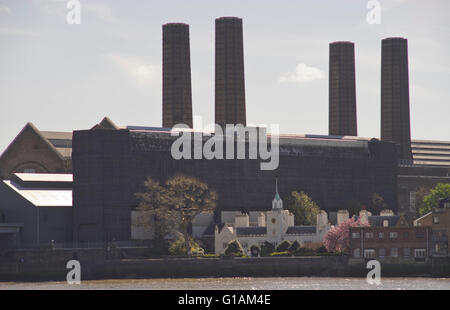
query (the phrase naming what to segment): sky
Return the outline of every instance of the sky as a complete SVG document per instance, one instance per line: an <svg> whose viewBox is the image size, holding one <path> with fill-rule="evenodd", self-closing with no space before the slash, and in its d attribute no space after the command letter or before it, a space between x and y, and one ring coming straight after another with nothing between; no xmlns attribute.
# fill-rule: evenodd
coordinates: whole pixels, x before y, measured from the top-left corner
<svg viewBox="0 0 450 310"><path fill-rule="evenodd" d="M214 19L224 16L236 16L243 19L245 77L247 117L248 125L278 124L281 133L328 134L328 61L329 43L335 41L351 41L355 43L358 135L364 137L380 137L380 85L381 39L397 36L408 38L410 89L411 135L413 139L450 140L450 17L450 0L378 0L381 6L379 24L369 24L366 19L373 7L367 8L369 0L275 0L215 0L178 0L156 1L121 0L80 0L81 7L80 24L68 24L67 16L71 9L67 8L68 0L0 0L0 153L4 150L26 124L30 121L41 130L68 131L91 128L106 115L119 125L162 126L162 24L170 22L184 22L190 25L193 114L202 117L204 125L214 122Z"/></svg>

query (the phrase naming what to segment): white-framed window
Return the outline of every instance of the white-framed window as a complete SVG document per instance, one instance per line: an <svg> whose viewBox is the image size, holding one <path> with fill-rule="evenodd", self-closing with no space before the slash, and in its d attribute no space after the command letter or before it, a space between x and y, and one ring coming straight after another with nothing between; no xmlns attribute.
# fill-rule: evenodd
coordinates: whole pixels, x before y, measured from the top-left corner
<svg viewBox="0 0 450 310"><path fill-rule="evenodd" d="M360 248L355 248L353 251L353 257L356 258L360 258L360 253L361 255L360 250Z"/></svg>
<svg viewBox="0 0 450 310"><path fill-rule="evenodd" d="M375 256L375 249L365 249L364 252L364 258L374 258Z"/></svg>
<svg viewBox="0 0 450 310"><path fill-rule="evenodd" d="M384 220L383 223L383 227L389 227L389 221L388 220Z"/></svg>
<svg viewBox="0 0 450 310"><path fill-rule="evenodd" d="M393 239L398 237L398 233L396 232L390 232L389 235L390 238Z"/></svg>
<svg viewBox="0 0 450 310"><path fill-rule="evenodd" d="M369 239L372 238L373 238L374 234L373 236L373 232L366 232L365 234L365 238Z"/></svg>
<svg viewBox="0 0 450 310"><path fill-rule="evenodd" d="M403 256L406 257L410 257L411 253L411 249L409 248L403 248Z"/></svg>
<svg viewBox="0 0 450 310"><path fill-rule="evenodd" d="M383 237L384 239L384 233L383 232L379 232L378 234L378 238L382 239Z"/></svg>
<svg viewBox="0 0 450 310"><path fill-rule="evenodd" d="M415 249L414 252L414 256L417 258L421 258L426 257L426 249Z"/></svg>
<svg viewBox="0 0 450 310"><path fill-rule="evenodd" d="M353 232L352 235L352 239L359 239L360 237L360 233L358 232Z"/></svg>
<svg viewBox="0 0 450 310"><path fill-rule="evenodd" d="M433 223L435 224L439 224L440 221L439 216L434 216L433 219Z"/></svg>
<svg viewBox="0 0 450 310"><path fill-rule="evenodd" d="M393 257L398 257L398 248L391 248L390 251L390 256Z"/></svg>

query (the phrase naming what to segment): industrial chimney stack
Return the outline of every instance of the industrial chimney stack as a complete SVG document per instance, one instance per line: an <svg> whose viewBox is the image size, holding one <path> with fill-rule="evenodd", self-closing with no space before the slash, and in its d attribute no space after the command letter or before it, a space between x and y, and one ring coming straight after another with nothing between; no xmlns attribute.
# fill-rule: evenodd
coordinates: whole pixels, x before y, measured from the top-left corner
<svg viewBox="0 0 450 310"><path fill-rule="evenodd" d="M234 17L223 17L215 20L215 119L215 123L220 125L231 124L239 124L246 125L245 91L244 72L243 39L242 19Z"/></svg>
<svg viewBox="0 0 450 310"><path fill-rule="evenodd" d="M162 126L165 128L171 128L175 125L180 123L185 124L192 128L193 124L192 117L191 71L190 60L189 25L181 23L168 23L163 26L163 110L163 122Z"/></svg>
<svg viewBox="0 0 450 310"><path fill-rule="evenodd" d="M407 44L407 39L401 38L387 38L382 41L381 78L381 140L392 141L397 144L397 155L400 160L412 161L410 127L409 90L408 57Z"/></svg>
<svg viewBox="0 0 450 310"><path fill-rule="evenodd" d="M334 42L330 43L329 56L329 135L348 136L357 136L357 123L356 100L355 77L355 62L354 43L350 42Z"/></svg>

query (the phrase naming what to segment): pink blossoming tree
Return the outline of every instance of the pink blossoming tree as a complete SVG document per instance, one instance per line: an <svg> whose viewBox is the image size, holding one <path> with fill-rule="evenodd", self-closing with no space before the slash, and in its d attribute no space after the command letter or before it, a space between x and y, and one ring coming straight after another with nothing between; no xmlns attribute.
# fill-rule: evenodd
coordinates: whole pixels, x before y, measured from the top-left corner
<svg viewBox="0 0 450 310"><path fill-rule="evenodd" d="M366 227L370 225L360 222L360 219L355 220L354 218L350 218L339 225L334 227L333 227L325 234L323 242L324 245L329 252L338 252L342 253L346 251L349 247L350 241L349 231L350 227Z"/></svg>

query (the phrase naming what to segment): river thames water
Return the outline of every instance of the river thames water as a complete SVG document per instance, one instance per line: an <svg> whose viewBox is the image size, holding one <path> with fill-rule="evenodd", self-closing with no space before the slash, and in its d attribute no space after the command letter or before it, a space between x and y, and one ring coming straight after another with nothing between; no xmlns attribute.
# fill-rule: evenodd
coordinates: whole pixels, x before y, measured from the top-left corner
<svg viewBox="0 0 450 310"><path fill-rule="evenodd" d="M65 282L48 282L26 283L0 282L0 290L94 290L204 290L450 290L450 279L430 278L384 278L380 285L369 285L364 278L329 278L307 277L277 277L272 278L212 278L190 279L164 279L114 280L101 280L83 281L78 285L74 284L70 285Z"/></svg>

